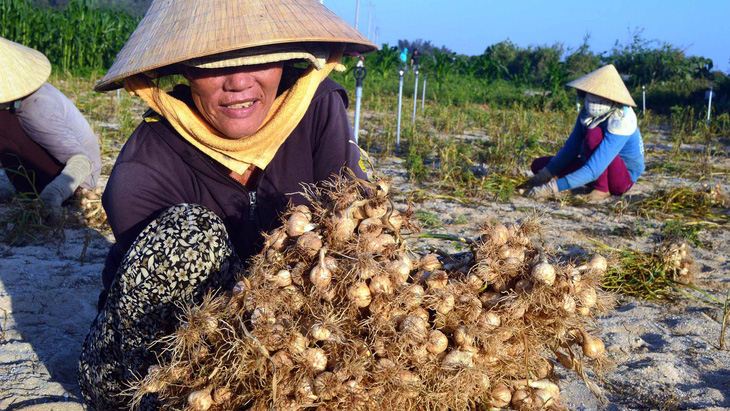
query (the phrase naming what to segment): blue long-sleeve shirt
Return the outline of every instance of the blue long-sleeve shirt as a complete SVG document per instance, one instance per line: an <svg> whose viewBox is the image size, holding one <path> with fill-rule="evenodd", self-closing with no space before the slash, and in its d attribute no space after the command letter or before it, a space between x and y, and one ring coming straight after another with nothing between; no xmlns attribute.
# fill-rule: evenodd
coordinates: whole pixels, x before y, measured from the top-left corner
<svg viewBox="0 0 730 411"><path fill-rule="evenodd" d="M645 169L643 141L638 126L632 133L627 135L615 134L608 131L608 120L599 125L605 137L587 161L586 156L583 152L583 140L586 128L578 119L571 134L559 152L551 160L546 167L553 175L557 175L563 168L580 156L584 162L583 166L574 172L558 179L556 183L560 191L576 188L596 180L607 168L617 155L624 161L632 181L636 182Z"/></svg>

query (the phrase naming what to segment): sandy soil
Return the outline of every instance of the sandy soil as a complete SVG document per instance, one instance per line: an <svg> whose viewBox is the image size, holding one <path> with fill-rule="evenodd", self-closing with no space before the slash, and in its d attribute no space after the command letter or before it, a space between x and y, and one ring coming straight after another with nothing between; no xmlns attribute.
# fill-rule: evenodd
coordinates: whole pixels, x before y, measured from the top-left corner
<svg viewBox="0 0 730 411"><path fill-rule="evenodd" d="M100 271L111 241L110 234L86 227L65 228L62 238L43 238L24 246L12 246L0 241L0 409L67 410L82 409L79 398L76 367L81 345L96 312L96 300L101 287ZM722 311L685 297L677 297L667 301L651 302L621 296L616 310L598 321L600 333L616 366L599 382L610 402L609 410L650 409L730 409L730 351L718 349ZM511 201L468 204L456 200L428 199L415 203L416 208L436 215L438 224L425 228L427 232L474 236L478 224L488 221L509 222L537 214L544 223L543 238L551 254L562 259L578 258L596 249L590 239L597 239L613 247L649 250L655 246L664 222L663 218L644 218L611 212L606 204L575 206L556 200L537 201L515 196ZM700 232L701 247L692 246L691 254L695 261L696 285L723 302L730 283L730 229L726 226L705 229ZM598 410L602 406L579 379L563 371L560 384L564 402L572 409ZM401 158L387 157L377 159L377 169L393 178L396 201L403 201L414 187L408 183ZM647 173L631 193L635 199L661 188L693 184L693 180L682 178L668 179ZM726 151L712 160L725 169L712 184L720 183L726 192L730 192L727 175L730 165ZM413 247L434 246L451 251L457 250L453 244L440 240L410 240ZM650 161L660 161L672 147L659 144L648 147ZM8 203L0 203L0 216L8 211ZM640 233L632 236L619 236L619 232Z"/></svg>

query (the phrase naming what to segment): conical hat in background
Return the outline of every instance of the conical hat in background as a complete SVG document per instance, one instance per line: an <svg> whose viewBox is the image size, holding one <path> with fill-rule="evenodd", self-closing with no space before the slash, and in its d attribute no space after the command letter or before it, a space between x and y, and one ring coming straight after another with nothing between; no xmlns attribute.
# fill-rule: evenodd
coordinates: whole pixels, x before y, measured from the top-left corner
<svg viewBox="0 0 730 411"><path fill-rule="evenodd" d="M121 81L130 76L184 61L240 49L271 45L293 43L346 43L345 53L365 53L377 50L376 46L360 33L316 0L154 0L136 29L118 55L112 66L95 88L98 91L108 91L121 87Z"/></svg>
<svg viewBox="0 0 730 411"><path fill-rule="evenodd" d="M20 99L36 91L47 79L51 72L51 64L44 54L33 49L0 37L0 103L6 103Z"/></svg>
<svg viewBox="0 0 730 411"><path fill-rule="evenodd" d="M616 69L613 65L609 64L579 78L567 84L567 86L611 100L626 105L637 107L634 101Z"/></svg>

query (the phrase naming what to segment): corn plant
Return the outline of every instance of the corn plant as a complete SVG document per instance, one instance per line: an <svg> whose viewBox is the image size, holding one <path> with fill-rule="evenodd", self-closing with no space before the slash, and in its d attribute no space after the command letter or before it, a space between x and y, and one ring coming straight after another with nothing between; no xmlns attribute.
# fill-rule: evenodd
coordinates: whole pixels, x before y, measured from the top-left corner
<svg viewBox="0 0 730 411"><path fill-rule="evenodd" d="M31 0L3 0L0 4L0 36L38 50L46 55L53 65L64 71L70 71L76 73L87 73L94 70L101 71L109 67L139 21L127 13L93 8L90 0L71 0L65 8L57 9L36 7Z"/></svg>

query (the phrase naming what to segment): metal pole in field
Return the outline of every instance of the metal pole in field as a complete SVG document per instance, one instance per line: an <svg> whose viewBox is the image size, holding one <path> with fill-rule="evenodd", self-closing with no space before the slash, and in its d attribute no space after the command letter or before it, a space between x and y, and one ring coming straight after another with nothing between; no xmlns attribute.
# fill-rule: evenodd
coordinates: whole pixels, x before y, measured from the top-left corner
<svg viewBox="0 0 730 411"><path fill-rule="evenodd" d="M366 76L366 70L363 63L363 58L361 57L354 71L354 75L356 80L356 101L355 110L354 133L355 143L359 143L359 130L360 116L362 93L363 80Z"/></svg>
<svg viewBox="0 0 730 411"><path fill-rule="evenodd" d="M646 107L645 100L646 102L645 93L645 87L646 86L642 85L642 100L643 114L645 115Z"/></svg>
<svg viewBox="0 0 730 411"><path fill-rule="evenodd" d="M412 120L412 124L415 124L416 113L417 101L418 81L419 75L419 69L417 65L415 68L415 77L414 94L413 111Z"/></svg>
<svg viewBox="0 0 730 411"><path fill-rule="evenodd" d="M117 89L117 105L120 105L120 89Z"/></svg>
<svg viewBox="0 0 730 411"><path fill-rule="evenodd" d="M713 82L711 81L709 94L708 107L707 124L709 125L711 113L711 105L713 94Z"/></svg>
<svg viewBox="0 0 730 411"><path fill-rule="evenodd" d="M399 91L398 104L397 123L396 146L396 152L398 152L400 143L401 122L402 100L403 83L404 69L400 67L399 72Z"/></svg>
<svg viewBox="0 0 730 411"><path fill-rule="evenodd" d="M359 8L360 0L356 0L356 8L355 25L355 29L358 30L359 14Z"/></svg>
<svg viewBox="0 0 730 411"><path fill-rule="evenodd" d="M424 73L423 85L422 98L422 112L424 111L425 105L426 84L426 80L427 74Z"/></svg>

